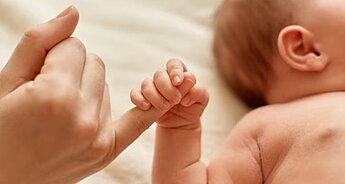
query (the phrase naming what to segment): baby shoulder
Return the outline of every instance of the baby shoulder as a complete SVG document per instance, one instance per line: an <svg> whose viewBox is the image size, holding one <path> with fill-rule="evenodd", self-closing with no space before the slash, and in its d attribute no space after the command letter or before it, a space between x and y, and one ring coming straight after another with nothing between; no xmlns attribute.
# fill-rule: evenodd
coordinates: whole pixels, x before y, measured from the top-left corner
<svg viewBox="0 0 345 184"><path fill-rule="evenodd" d="M271 107L260 107L262 108L255 109L249 112L240 119L237 123L235 127L232 132L236 132L236 134L241 134L254 137L255 139L266 127L271 125L273 120L274 114L274 109Z"/></svg>
<svg viewBox="0 0 345 184"><path fill-rule="evenodd" d="M260 116L258 110L254 110L243 117L237 124L231 132L229 136L224 145L223 149L216 158L209 163L208 168L209 184L234 183L236 180L236 183L251 184L262 183L263 179L262 176L260 150L258 143L258 136L261 128Z"/></svg>

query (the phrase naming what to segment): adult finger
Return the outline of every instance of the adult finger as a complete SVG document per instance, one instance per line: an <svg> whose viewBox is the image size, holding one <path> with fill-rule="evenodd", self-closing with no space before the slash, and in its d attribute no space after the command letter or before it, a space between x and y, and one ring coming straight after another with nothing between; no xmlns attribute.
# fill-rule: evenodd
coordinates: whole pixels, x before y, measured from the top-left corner
<svg viewBox="0 0 345 184"><path fill-rule="evenodd" d="M147 129L158 119L165 113L152 106L149 110L143 110L137 107L127 111L127 112L117 120L113 121L115 129L115 155L117 156L133 142ZM191 73L185 71L185 79L183 83L179 87L180 92L184 97L195 84L196 80L195 76ZM148 85L152 87L146 87L149 89L156 89L152 85L152 81L148 79L143 81L143 85Z"/></svg>
<svg viewBox="0 0 345 184"><path fill-rule="evenodd" d="M48 53L46 58L45 63L40 74L44 76L49 76L53 79L59 80L59 82L63 82L65 84L70 84L75 87L79 89L81 83L86 57L86 50L82 42L75 38L68 38L57 45L52 49ZM87 62L91 64L97 62L91 61ZM89 69L86 73L90 72Z"/></svg>
<svg viewBox="0 0 345 184"><path fill-rule="evenodd" d="M114 128L115 136L115 155L117 156L124 150L133 142L147 129L153 124L155 120L156 120L164 114L155 108L152 108L147 111L144 111L136 107L132 109L128 111L121 117L117 120L113 121L115 129Z"/></svg>
<svg viewBox="0 0 345 184"><path fill-rule="evenodd" d="M184 79L184 75L183 75L187 70L186 66L185 65L181 60L177 59L170 59L167 63L166 65L167 71L173 84L173 85L177 86L181 84L182 83Z"/></svg>
<svg viewBox="0 0 345 184"><path fill-rule="evenodd" d="M81 83L81 90L84 97L90 101L97 102L100 104L102 101L104 91L105 81L105 66L101 58L98 56L94 54L88 54L86 58L85 64L82 76Z"/></svg>
<svg viewBox="0 0 345 184"><path fill-rule="evenodd" d="M79 17L77 9L72 6L62 12L55 18L47 22L30 28L26 31L21 40L15 49L13 53L8 62L0 74L0 97L5 95L12 91L22 84L28 81L33 80L40 71L44 63L44 60L48 51L58 43L67 38L71 36L74 31L78 21Z"/></svg>
<svg viewBox="0 0 345 184"><path fill-rule="evenodd" d="M114 120L115 128L114 133L115 131L115 150L116 156L118 155L125 149L133 142L147 129L158 119L165 113L161 111L154 107L152 107L148 110L143 110L137 107L136 107L128 111L117 120ZM196 83L196 77L191 73L185 72L184 77L185 75L185 79L179 87L180 92L184 97L189 91ZM152 85L152 81L148 79L143 81L143 85L147 85L151 86L150 88L156 89Z"/></svg>
<svg viewBox="0 0 345 184"><path fill-rule="evenodd" d="M111 110L110 97L109 88L107 84L105 84L104 89L104 93L103 95L101 107L99 115L99 122L97 131L97 135L93 143L93 151L99 152L103 152L103 154L102 155L106 158L100 158L99 161L105 160L104 159L109 161L113 159L115 155L114 146L115 146L114 127L112 123L112 117ZM110 157L112 158L110 159L106 159Z"/></svg>

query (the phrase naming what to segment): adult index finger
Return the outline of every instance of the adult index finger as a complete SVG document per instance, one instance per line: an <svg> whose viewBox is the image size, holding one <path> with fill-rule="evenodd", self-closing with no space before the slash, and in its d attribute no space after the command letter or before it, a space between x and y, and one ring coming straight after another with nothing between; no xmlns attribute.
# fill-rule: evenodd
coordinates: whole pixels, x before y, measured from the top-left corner
<svg viewBox="0 0 345 184"><path fill-rule="evenodd" d="M45 64L42 69L40 75L47 75L54 79L64 83L71 84L79 89L81 85L82 76L84 68L86 57L86 50L84 46L81 41L76 38L68 38L60 43L50 50L46 57Z"/></svg>

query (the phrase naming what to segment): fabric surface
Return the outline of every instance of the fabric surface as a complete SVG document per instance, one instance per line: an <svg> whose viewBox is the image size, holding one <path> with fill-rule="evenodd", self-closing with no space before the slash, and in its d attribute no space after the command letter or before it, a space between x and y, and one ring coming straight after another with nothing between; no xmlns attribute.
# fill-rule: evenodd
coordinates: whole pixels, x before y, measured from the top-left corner
<svg viewBox="0 0 345 184"><path fill-rule="evenodd" d="M147 77L151 77L155 70L164 68L168 58L177 57L184 60L190 71L194 72L200 84L206 86L210 94L210 102L203 116L202 150L203 154L202 159L206 162L215 157L231 129L237 121L247 110L243 105L226 87L218 75L211 53L212 29L212 16L221 0L101 0L96 1L78 0L37 0L33 1L19 0L0 0L0 61L2 66L6 63L11 53L24 31L28 26L41 23L55 16L62 10L72 4L80 10L80 22L74 35L84 42L89 52L96 53L101 56L107 66L107 79L110 86L113 118L118 117L132 107L129 98L130 89L139 87L142 80ZM153 156L154 138L154 132L155 126L153 126L145 133L108 167L96 174L82 181L81 184L101 183L130 184L140 184L151 183L151 165Z"/></svg>

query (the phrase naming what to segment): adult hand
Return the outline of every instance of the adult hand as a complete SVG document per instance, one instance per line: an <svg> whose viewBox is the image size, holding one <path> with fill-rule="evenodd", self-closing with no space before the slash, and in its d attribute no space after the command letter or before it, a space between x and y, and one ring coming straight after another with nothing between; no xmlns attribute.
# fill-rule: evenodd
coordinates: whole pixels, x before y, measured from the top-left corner
<svg viewBox="0 0 345 184"><path fill-rule="evenodd" d="M86 58L85 47L76 39L68 38L73 33L78 21L78 12L71 6L55 18L46 23L28 29L19 43L9 61L0 74L0 150L0 183L64 183L77 181L104 165L105 155L101 156L97 153L103 151L101 146L94 141L99 127L104 126L93 122L101 121L97 116L101 108L110 105L106 103L102 104L104 87L104 69L96 57L89 54ZM104 110L101 117L105 118L108 111Z"/></svg>
<svg viewBox="0 0 345 184"><path fill-rule="evenodd" d="M108 87L106 86L104 64L98 56L91 54L87 54L84 45L76 38L69 38L78 23L78 12L74 7L70 7L55 18L46 23L28 29L6 65L0 74L0 183L74 183L106 166L144 131L162 114L154 108L145 112L135 108L130 110L118 120L112 122Z"/></svg>

